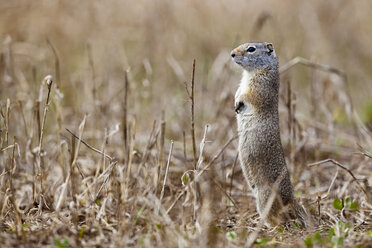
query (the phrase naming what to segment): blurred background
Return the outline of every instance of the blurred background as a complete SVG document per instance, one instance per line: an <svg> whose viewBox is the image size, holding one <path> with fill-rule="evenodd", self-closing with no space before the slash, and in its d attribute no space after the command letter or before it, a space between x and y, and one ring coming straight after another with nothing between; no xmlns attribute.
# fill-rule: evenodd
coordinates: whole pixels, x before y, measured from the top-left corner
<svg viewBox="0 0 372 248"><path fill-rule="evenodd" d="M120 117L120 105L122 100L124 71L129 69L130 89L129 104L130 114L136 113L139 126L147 126L165 110L166 120L184 120L187 99L183 82L190 82L192 62L196 58L196 102L197 126L202 126L207 122L214 122L217 109L215 105L221 98L228 97L226 108L232 109L232 95L237 88L241 70L230 61L229 51L238 45L247 41L267 41L273 43L282 65L298 55L315 62L335 67L347 74L352 97L364 122L372 122L372 88L370 81L372 70L372 50L370 46L372 39L372 20L370 14L372 4L369 0L351 1L214 1L119 1L115 0L101 1L15 1L0 1L0 37L1 53L0 68L1 102L9 98L25 101L38 96L40 83L46 74L51 74L64 96L63 105L71 108L75 117L87 113L94 115L92 110L95 105L113 114L113 118L99 121L98 125L104 126ZM297 106L305 108L310 102L303 101L308 95L307 89L314 72L302 66L291 69L290 79L299 99ZM173 124L170 132L178 133L184 127ZM331 75L318 72L315 76L324 80ZM58 56L60 72L56 75L56 55Z"/></svg>

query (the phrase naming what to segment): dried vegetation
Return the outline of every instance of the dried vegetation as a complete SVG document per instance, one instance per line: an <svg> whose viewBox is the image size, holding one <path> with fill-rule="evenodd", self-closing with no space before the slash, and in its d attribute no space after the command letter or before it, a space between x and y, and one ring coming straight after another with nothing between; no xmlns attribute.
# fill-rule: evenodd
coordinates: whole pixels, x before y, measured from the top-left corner
<svg viewBox="0 0 372 248"><path fill-rule="evenodd" d="M370 247L372 243L372 116L371 57L372 59L371 1L183 1L32 1L0 1L0 243L2 247L133 247L207 247L293 246L297 247L326 246ZM261 225L255 209L254 199L243 178L237 157L236 128L232 97L238 85L241 70L229 60L229 50L246 40L266 40L274 43L281 62L280 110L282 141L297 196L313 216L313 227L307 231L292 227L265 228Z"/></svg>

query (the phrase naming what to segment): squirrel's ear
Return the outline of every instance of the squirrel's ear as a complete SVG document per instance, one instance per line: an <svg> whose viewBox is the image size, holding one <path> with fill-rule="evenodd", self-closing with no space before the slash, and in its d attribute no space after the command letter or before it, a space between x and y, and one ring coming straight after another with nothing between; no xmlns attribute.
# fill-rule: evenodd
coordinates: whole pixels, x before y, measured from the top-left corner
<svg viewBox="0 0 372 248"><path fill-rule="evenodd" d="M271 43L267 43L266 45L267 49L268 47L269 53L273 52L274 48L273 49L273 44Z"/></svg>

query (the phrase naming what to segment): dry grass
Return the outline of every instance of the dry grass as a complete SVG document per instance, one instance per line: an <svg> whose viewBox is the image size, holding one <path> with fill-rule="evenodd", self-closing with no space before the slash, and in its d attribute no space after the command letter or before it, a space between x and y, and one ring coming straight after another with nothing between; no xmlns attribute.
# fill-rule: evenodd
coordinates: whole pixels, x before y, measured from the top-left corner
<svg viewBox="0 0 372 248"><path fill-rule="evenodd" d="M0 243L5 247L89 247L93 246L112 247L142 246L147 247L237 247L254 245L275 246L338 246L372 246L372 137L371 64L372 18L369 13L372 6L369 0L353 1L166 1L29 1L17 0L0 2L0 218ZM280 107L282 141L297 196L313 215L314 227L306 231L294 227L260 228L253 197L244 180L237 159L236 127L233 106L233 95L238 85L241 70L230 61L229 51L238 44L250 40L273 41L282 65ZM194 79L192 64L194 58L196 62ZM299 56L307 59L290 60Z"/></svg>

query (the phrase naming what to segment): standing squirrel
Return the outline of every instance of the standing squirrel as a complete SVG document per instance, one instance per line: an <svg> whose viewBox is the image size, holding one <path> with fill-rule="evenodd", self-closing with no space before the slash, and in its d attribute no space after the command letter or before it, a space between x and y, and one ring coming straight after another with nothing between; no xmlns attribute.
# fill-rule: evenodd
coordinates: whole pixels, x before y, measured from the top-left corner
<svg viewBox="0 0 372 248"><path fill-rule="evenodd" d="M286 166L280 135L278 107L279 83L279 72L278 59L271 43L245 43L234 49L231 53L233 61L238 64L243 68L243 75L238 89L235 96L235 111L237 114L237 119L239 139L239 155L240 161L244 175L255 196L256 200L257 210L261 218L263 218L268 226L273 226L285 223L291 220L295 220L303 227L305 227L306 217L304 210L297 202L294 197L293 188L288 170Z"/></svg>

